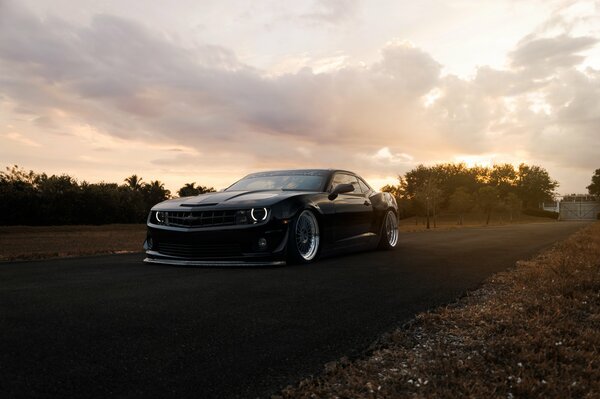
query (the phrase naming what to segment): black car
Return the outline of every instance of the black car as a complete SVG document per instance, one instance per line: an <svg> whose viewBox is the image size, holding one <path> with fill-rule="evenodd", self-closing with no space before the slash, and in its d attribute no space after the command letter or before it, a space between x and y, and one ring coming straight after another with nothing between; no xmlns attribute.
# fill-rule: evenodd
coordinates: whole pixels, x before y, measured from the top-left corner
<svg viewBox="0 0 600 399"><path fill-rule="evenodd" d="M309 263L321 256L374 248L393 249L398 241L397 202L390 193L374 191L360 176L348 171L338 170L311 169L274 171L250 174L222 191L164 201L153 207L147 220L148 232L144 246L147 255L146 262L182 265L277 265L287 263Z"/></svg>

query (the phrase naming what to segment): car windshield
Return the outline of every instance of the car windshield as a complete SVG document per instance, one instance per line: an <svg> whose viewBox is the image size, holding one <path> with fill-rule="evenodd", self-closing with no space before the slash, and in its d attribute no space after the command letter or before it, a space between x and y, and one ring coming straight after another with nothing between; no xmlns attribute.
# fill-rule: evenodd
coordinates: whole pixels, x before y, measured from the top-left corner
<svg viewBox="0 0 600 399"><path fill-rule="evenodd" d="M322 191L324 180L324 176L314 175L265 175L261 176L249 176L235 183L224 191L243 191L266 190L287 190L310 191Z"/></svg>

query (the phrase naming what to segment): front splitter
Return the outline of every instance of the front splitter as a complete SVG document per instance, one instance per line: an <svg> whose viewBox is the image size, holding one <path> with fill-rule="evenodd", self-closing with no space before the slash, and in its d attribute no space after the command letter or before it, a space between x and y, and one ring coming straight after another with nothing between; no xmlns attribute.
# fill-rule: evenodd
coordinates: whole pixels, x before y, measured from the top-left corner
<svg viewBox="0 0 600 399"><path fill-rule="evenodd" d="M184 266L206 266L229 267L239 267L243 266L247 267L258 266L281 266L287 263L284 261L258 261L254 262L250 261L229 261L207 260L186 260L174 259L154 258L146 257L143 262L150 263Z"/></svg>

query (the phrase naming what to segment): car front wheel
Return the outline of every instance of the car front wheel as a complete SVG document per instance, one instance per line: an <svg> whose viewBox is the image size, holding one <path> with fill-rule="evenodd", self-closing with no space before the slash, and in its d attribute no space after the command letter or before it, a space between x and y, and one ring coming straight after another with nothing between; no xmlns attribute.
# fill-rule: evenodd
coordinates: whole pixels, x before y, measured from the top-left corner
<svg viewBox="0 0 600 399"><path fill-rule="evenodd" d="M311 210L304 210L294 218L291 224L288 245L288 260L292 263L309 263L316 259L318 255L320 242L319 225L315 215Z"/></svg>

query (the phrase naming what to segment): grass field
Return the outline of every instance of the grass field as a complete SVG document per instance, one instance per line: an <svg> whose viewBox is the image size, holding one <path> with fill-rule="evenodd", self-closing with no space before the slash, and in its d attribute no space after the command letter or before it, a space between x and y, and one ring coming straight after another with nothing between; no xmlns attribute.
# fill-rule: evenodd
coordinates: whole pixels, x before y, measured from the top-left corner
<svg viewBox="0 0 600 399"><path fill-rule="evenodd" d="M79 256L142 251L142 246L146 232L146 226L142 224L114 224L99 226L0 226L0 261L43 259L57 257ZM455 216L438 216L437 229L451 229L485 225L485 216L477 214L466 215L463 226L457 225ZM402 232L422 231L426 230L423 218L411 218L401 220L399 224ZM512 223L557 222L551 219L520 215ZM493 217L489 225L502 225L511 223L509 220L498 217ZM432 223L431 230L435 230Z"/></svg>
<svg viewBox="0 0 600 399"><path fill-rule="evenodd" d="M142 247L146 234L146 226L142 224L112 224L114 225L94 226L9 226L0 227L0 261L34 259L42 259L47 258L130 252L137 252L142 251Z"/></svg>
<svg viewBox="0 0 600 399"><path fill-rule="evenodd" d="M479 226L486 226L486 216L481 213L472 213L464 216L463 225L457 224L457 216L445 214L438 216L436 222L437 227L434 228L433 218L430 218L430 230L441 229L450 229ZM540 217L525 215L516 215L512 221L505 215L493 214L489 225L494 226L511 224L534 223L556 223L556 220L544 217ZM427 230L426 225L426 219L423 217L410 217L399 221L400 230L406 232Z"/></svg>
<svg viewBox="0 0 600 399"><path fill-rule="evenodd" d="M600 396L600 221L584 229L533 259L518 262L514 269L493 276L477 290L468 294L454 304L421 314L401 328L384 337L372 352L364 358L353 361L345 359L327 364L322 374L288 387L273 398L454 398L464 397L485 398L596 398Z"/></svg>

